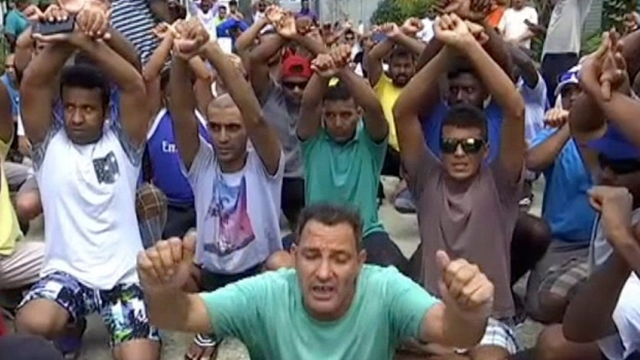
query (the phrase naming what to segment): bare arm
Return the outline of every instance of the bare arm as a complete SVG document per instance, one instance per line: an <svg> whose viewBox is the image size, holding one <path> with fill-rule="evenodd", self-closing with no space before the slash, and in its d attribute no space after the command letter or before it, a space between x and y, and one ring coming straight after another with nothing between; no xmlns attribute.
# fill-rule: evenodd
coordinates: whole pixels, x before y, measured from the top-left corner
<svg viewBox="0 0 640 360"><path fill-rule="evenodd" d="M322 107L323 98L328 88L329 79L326 78L314 73L306 87L303 94L301 105L300 117L297 126L297 136L303 141L312 137L321 129Z"/></svg>
<svg viewBox="0 0 640 360"><path fill-rule="evenodd" d="M283 46L287 43L287 40L278 35L264 36L261 43L255 47L251 53L250 58L250 64L249 73L252 86L256 95L260 98L263 96L271 85L268 61L281 50Z"/></svg>
<svg viewBox="0 0 640 360"><path fill-rule="evenodd" d="M617 91L612 93L611 100L607 101L595 100L603 113L604 118L608 119L613 123L617 125L620 129L636 146L640 146L640 123L635 115L637 115L640 110L640 101Z"/></svg>
<svg viewBox="0 0 640 360"><path fill-rule="evenodd" d="M179 57L176 57L172 60L169 87L170 95L168 108L172 116L173 122L173 127L179 152L186 169L190 169L200 145L199 137L198 122L195 115L195 111L197 107L196 99L193 88L190 82L190 69L187 61Z"/></svg>
<svg viewBox="0 0 640 360"><path fill-rule="evenodd" d="M22 33L17 40L16 44L15 53L14 64L16 72L19 76L23 74L24 71L30 62L32 58L33 51L35 44L34 40L32 38L32 30L30 26Z"/></svg>
<svg viewBox="0 0 640 360"><path fill-rule="evenodd" d="M181 291L177 293L173 290L170 294L154 293L145 290L145 298L151 324L161 329L184 332L209 333L213 332L209 313L203 300L198 294L188 294ZM171 308L171 312L166 310Z"/></svg>
<svg viewBox="0 0 640 360"><path fill-rule="evenodd" d="M603 338L616 332L615 326L612 320L612 314L617 304L620 293L630 274L630 270L625 261L615 253L608 260L591 275L585 284L570 302L564 316L562 326L564 335L569 341L581 343L592 342Z"/></svg>
<svg viewBox="0 0 640 360"><path fill-rule="evenodd" d="M366 55L366 66L368 78L371 86L376 86L383 74L383 60L393 49L394 43L391 39L387 38L374 46Z"/></svg>
<svg viewBox="0 0 640 360"><path fill-rule="evenodd" d="M250 84L243 78L216 43L209 42L204 49L204 55L214 66L217 70L219 76L225 83L229 94L241 112L244 123L251 141L269 174L275 175L279 167L280 157L282 152L279 140L275 132L266 122L263 115L260 103L253 92Z"/></svg>
<svg viewBox="0 0 640 360"><path fill-rule="evenodd" d="M486 320L481 320L470 321L459 317L454 311L448 311L444 304L440 303L433 306L426 314L422 322L420 337L420 341L447 346L453 346L459 348L471 348L478 344L482 338L484 334L486 326Z"/></svg>
<svg viewBox="0 0 640 360"><path fill-rule="evenodd" d="M526 155L526 168L533 171L543 171L553 164L555 160L560 153L571 136L569 124L566 124L561 127L553 134L542 142L528 151Z"/></svg>
<svg viewBox="0 0 640 360"><path fill-rule="evenodd" d="M426 101L429 105L425 106L431 111L438 98L439 93L437 88L432 86L424 86L424 84L433 84L437 83L439 76L446 70L451 57L450 54L451 49L445 46L430 62L415 75L405 87L395 104L394 109L394 118L402 162L408 172L414 172L424 165L421 160L425 149L425 142L421 124L419 119L420 109Z"/></svg>
<svg viewBox="0 0 640 360"><path fill-rule="evenodd" d="M167 2L166 0L148 0L149 7L154 17L159 21L170 22L171 20Z"/></svg>
<svg viewBox="0 0 640 360"><path fill-rule="evenodd" d="M389 127L384 114L383 108L374 91L365 80L359 77L350 69L346 67L340 71L338 75L340 79L346 86L356 102L364 111L364 123L366 131L374 141L379 142L385 139L389 133Z"/></svg>
<svg viewBox="0 0 640 360"><path fill-rule="evenodd" d="M109 46L112 49L121 57L134 67L136 70L141 71L142 67L138 52L131 42L130 42L119 32L112 28L109 30L110 38L106 42Z"/></svg>
<svg viewBox="0 0 640 360"><path fill-rule="evenodd" d="M524 102L522 98L509 77L502 69L488 54L475 39L469 37L460 48L467 56L484 84L503 111L504 118L501 130L499 160L504 167L504 171L508 172L508 178L514 182L518 181L521 175L526 147L524 139Z"/></svg>
<svg viewBox="0 0 640 360"><path fill-rule="evenodd" d="M106 74L111 79L116 83L120 91L120 112L122 127L132 142L136 145L141 146L146 140L146 135L147 131L149 110L146 106L147 95L144 81L141 74L128 62L102 41L93 41L85 36L77 36L74 42L78 49L87 53Z"/></svg>
<svg viewBox="0 0 640 360"><path fill-rule="evenodd" d="M14 132L14 126L12 114L12 106L10 97L7 89L4 84L0 84L0 141L6 144L9 144L13 138Z"/></svg>
<svg viewBox="0 0 640 360"><path fill-rule="evenodd" d="M265 18L261 18L256 21L245 31L236 39L235 46L238 53L241 57L245 57L242 55L247 55L251 48L254 46L255 42L263 28L268 25L268 20Z"/></svg>
<svg viewBox="0 0 640 360"><path fill-rule="evenodd" d="M538 72L534 63L532 59L523 52L519 47L512 44L508 44L509 50L514 63L520 70L520 74L526 86L532 89L536 87L538 83L539 79Z"/></svg>
<svg viewBox="0 0 640 360"><path fill-rule="evenodd" d="M75 49L69 43L55 43L47 46L39 55L34 58L24 72L20 86L21 112L26 134L30 141L35 144L40 143L44 141L52 122L53 105L57 94L57 88L51 84L57 83L57 77L66 62Z"/></svg>
<svg viewBox="0 0 640 360"><path fill-rule="evenodd" d="M291 40L308 50L311 54L315 56L328 52L328 48L322 43L309 36L304 36L297 33Z"/></svg>
<svg viewBox="0 0 640 360"><path fill-rule="evenodd" d="M167 34L160 44L152 54L147 62L142 69L142 75L146 83L155 80L160 74L163 68L166 61L170 56L173 45L173 39L174 41L173 35Z"/></svg>

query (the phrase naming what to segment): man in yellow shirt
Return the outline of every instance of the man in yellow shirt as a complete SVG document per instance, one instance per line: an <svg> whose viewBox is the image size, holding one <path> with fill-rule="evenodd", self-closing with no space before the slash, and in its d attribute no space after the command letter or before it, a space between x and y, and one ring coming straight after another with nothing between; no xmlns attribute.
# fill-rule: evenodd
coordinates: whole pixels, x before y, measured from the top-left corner
<svg viewBox="0 0 640 360"><path fill-rule="evenodd" d="M369 82L374 88L382 105L389 127L389 145L381 175L387 175L401 177L401 167L399 153L399 148L393 116L393 107L402 90L415 74L415 64L417 55L425 48L426 44L417 39L416 35L422 28L422 23L417 19L409 19L400 27L392 23L381 26L380 31L384 39L374 46L368 54L366 62ZM396 202L396 210L403 212L410 212L415 211L404 181L399 187L399 192ZM389 68L385 74L383 62L386 58ZM403 199L410 204L401 204Z"/></svg>
<svg viewBox="0 0 640 360"><path fill-rule="evenodd" d="M20 229L17 217L10 199L9 189L4 169L4 164L14 133L14 125L11 110L11 104L8 92L4 85L0 84L0 290L14 289L24 287L35 283L38 279L44 256L44 242L36 242L22 241L23 235Z"/></svg>

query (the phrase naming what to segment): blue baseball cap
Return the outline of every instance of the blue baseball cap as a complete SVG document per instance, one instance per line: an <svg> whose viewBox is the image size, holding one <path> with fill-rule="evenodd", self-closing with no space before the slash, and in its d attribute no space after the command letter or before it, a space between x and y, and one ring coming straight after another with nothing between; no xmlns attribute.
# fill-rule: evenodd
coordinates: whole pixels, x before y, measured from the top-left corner
<svg viewBox="0 0 640 360"><path fill-rule="evenodd" d="M554 94L556 97L561 93L562 89L568 85L572 84L579 85L579 72L581 68L580 64L573 67L566 72L561 75L558 80L559 80L558 84L555 89Z"/></svg>
<svg viewBox="0 0 640 360"><path fill-rule="evenodd" d="M627 137L620 131L618 127L608 122L607 130L601 138L587 142L587 147L597 152L610 160L636 160L640 159L640 149L627 139Z"/></svg>

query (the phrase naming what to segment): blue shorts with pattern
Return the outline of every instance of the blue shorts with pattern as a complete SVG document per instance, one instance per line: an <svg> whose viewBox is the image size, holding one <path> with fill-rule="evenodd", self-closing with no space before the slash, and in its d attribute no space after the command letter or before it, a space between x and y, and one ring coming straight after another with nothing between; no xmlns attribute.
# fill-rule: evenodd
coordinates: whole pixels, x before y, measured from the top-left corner
<svg viewBox="0 0 640 360"><path fill-rule="evenodd" d="M110 334L110 343L112 347L125 342L138 339L146 339L154 341L160 341L159 332L150 325L145 306L142 289L138 284L121 284L110 290L100 290L92 289L82 284L72 276L63 272L54 272L44 277L32 287L19 306L19 309L32 300L41 299L47 299L55 302L69 312L73 322L77 321L93 313L100 314Z"/></svg>

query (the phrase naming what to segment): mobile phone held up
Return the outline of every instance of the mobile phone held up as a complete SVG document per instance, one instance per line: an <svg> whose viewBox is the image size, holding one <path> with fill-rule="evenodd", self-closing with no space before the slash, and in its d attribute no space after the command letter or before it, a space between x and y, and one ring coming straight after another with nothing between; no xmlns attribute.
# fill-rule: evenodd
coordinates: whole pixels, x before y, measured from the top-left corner
<svg viewBox="0 0 640 360"><path fill-rule="evenodd" d="M69 16L68 20L61 22L56 22L38 21L33 24L33 28L32 33L36 34L45 35L51 35L56 34L69 33L73 31L75 26L75 16Z"/></svg>

